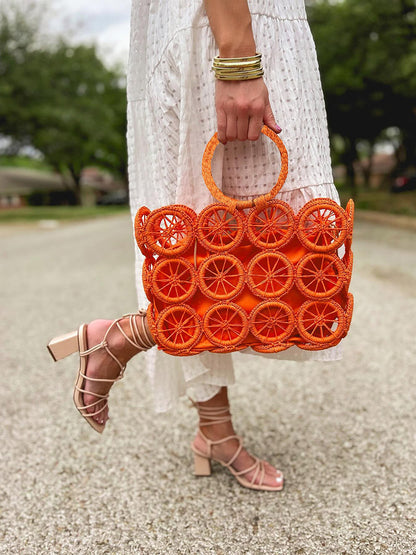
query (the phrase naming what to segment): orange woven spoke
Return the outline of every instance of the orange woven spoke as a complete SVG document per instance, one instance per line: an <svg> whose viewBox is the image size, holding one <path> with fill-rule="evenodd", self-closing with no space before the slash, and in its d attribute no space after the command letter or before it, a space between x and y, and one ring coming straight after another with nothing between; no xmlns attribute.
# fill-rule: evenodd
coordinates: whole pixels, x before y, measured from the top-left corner
<svg viewBox="0 0 416 555"><path fill-rule="evenodd" d="M152 280L152 286L155 296L162 301L169 303L179 303L189 299L195 292L197 288L196 273L192 264L184 259L175 258L161 260L157 262L153 271Z"/></svg>
<svg viewBox="0 0 416 555"><path fill-rule="evenodd" d="M158 343L167 348L180 350L189 349L199 340L202 332L202 327L200 318L194 309L186 305L179 305L166 308L160 313L156 323L156 330Z"/></svg>
<svg viewBox="0 0 416 555"><path fill-rule="evenodd" d="M339 304L332 300L327 301L306 301L300 308L297 316L298 330L303 339L311 343L330 343L340 338L345 330L345 315L343 310Z"/></svg>
<svg viewBox="0 0 416 555"><path fill-rule="evenodd" d="M221 252L236 247L242 239L244 234L244 215L236 210L232 210L225 205L217 204L213 204L204 209L199 215L197 229L198 238L202 245L209 250Z"/></svg>
<svg viewBox="0 0 416 555"><path fill-rule="evenodd" d="M244 268L241 262L233 255L228 255L214 254L207 258L202 264L199 270L199 279L201 291L210 298L218 300L226 300L235 297L241 290L244 284Z"/></svg>
<svg viewBox="0 0 416 555"><path fill-rule="evenodd" d="M315 199L307 203L299 213L298 236L304 246L310 250L318 252L328 252L337 249L344 241L348 232L348 224L345 212L338 204L329 199Z"/></svg>
<svg viewBox="0 0 416 555"><path fill-rule="evenodd" d="M188 212L179 208L167 207L153 211L149 216L145 228L144 234L147 242L152 249L159 254L173 256L184 252L191 244L194 238L193 231L193 222Z"/></svg>
<svg viewBox="0 0 416 555"><path fill-rule="evenodd" d="M217 303L210 308L205 315L203 322L204 331L207 337L213 344L226 347L240 343L246 336L248 332L248 320L245 311L240 307L233 303Z"/></svg>
<svg viewBox="0 0 416 555"><path fill-rule="evenodd" d="M345 269L340 259L336 255L311 253L304 256L298 263L296 269L296 284L299 290L306 296L310 298L317 298L322 299L331 297L341 290L344 284L345 276Z"/></svg>
<svg viewBox="0 0 416 555"><path fill-rule="evenodd" d="M250 313L250 331L255 337L264 343L269 344L284 340L292 334L295 324L294 312L288 304L280 301L263 301Z"/></svg>
<svg viewBox="0 0 416 555"><path fill-rule="evenodd" d="M254 294L264 298L273 298L283 295L289 290L292 285L294 277L294 272L293 265L286 256L280 253L272 252L264 252L256 255L249 264L247 271L247 282L249 287Z"/></svg>
<svg viewBox="0 0 416 555"><path fill-rule="evenodd" d="M291 238L294 232L295 222L294 213L290 206L281 201L269 201L267 207L263 209L254 208L249 214L248 221L247 233L250 240L253 244L262 248L278 248L286 244Z"/></svg>

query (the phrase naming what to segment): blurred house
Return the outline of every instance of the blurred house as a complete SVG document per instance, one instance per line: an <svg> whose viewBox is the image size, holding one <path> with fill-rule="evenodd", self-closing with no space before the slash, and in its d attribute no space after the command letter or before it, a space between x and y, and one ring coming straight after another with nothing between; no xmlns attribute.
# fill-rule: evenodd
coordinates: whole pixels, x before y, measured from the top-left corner
<svg viewBox="0 0 416 555"><path fill-rule="evenodd" d="M393 154L380 152L382 153L375 153L371 159L367 158L354 163L354 167L357 185L365 185L366 181L366 173L368 173L368 184L371 189L377 189L383 186L388 178L389 182L391 174L396 164L396 160ZM342 183L346 181L346 169L344 165L338 165L333 168L334 181Z"/></svg>
<svg viewBox="0 0 416 555"><path fill-rule="evenodd" d="M0 208L17 208L27 205L66 205L74 203L74 195L66 184L63 177L59 174L43 171L17 167L0 167ZM93 167L84 169L81 179L83 203L87 205L95 205L104 197L111 193L125 191L125 186L121 182L116 180L106 172Z"/></svg>

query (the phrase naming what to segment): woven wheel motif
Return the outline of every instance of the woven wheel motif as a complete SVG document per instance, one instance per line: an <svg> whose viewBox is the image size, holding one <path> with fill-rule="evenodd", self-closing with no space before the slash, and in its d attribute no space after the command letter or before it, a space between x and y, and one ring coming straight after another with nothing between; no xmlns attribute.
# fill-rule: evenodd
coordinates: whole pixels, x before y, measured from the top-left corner
<svg viewBox="0 0 416 555"><path fill-rule="evenodd" d="M224 252L236 247L242 240L244 233L244 214L235 209L228 208L227 205L216 204L209 206L202 211L199 216L197 226L197 231L198 239L202 245L210 251L219 252Z"/></svg>
<svg viewBox="0 0 416 555"><path fill-rule="evenodd" d="M234 346L242 342L248 333L248 319L244 310L236 304L232 303L217 303L210 308L205 315L203 322L204 331L211 342L216 345L224 347Z"/></svg>
<svg viewBox="0 0 416 555"><path fill-rule="evenodd" d="M153 292L157 298L168 303L179 303L188 300L195 292L197 288L196 272L192 264L185 260L178 258L159 260L154 267L152 279Z"/></svg>
<svg viewBox="0 0 416 555"><path fill-rule="evenodd" d="M305 247L312 251L319 252L330 252L335 250L343 244L349 230L346 215L342 208L336 203L329 199L317 199L307 203L300 212L298 216L299 220L298 225L298 237Z"/></svg>
<svg viewBox="0 0 416 555"><path fill-rule="evenodd" d="M228 300L235 297L241 290L244 284L245 274L243 264L234 256L228 254L224 255L213 255L206 259L201 265L199 269L199 282L201 291L210 298L217 300Z"/></svg>
<svg viewBox="0 0 416 555"><path fill-rule="evenodd" d="M193 226L193 222L189 212L183 209L174 207L166 207L152 212L149 216L147 220L144 232L145 239L150 248L160 255L175 256L185 251L190 245L194 239Z"/></svg>
<svg viewBox="0 0 416 555"><path fill-rule="evenodd" d="M311 253L304 256L298 263L296 269L296 286L309 298L318 298L322 299L329 298L339 292L344 285L345 277L345 268L339 258L333 255L327 254L319 254Z"/></svg>
<svg viewBox="0 0 416 555"><path fill-rule="evenodd" d="M254 245L265 249L278 248L288 243L292 237L295 229L295 219L293 211L290 206L282 201L276 201L274 200L269 202L265 208L260 209L256 208L252 209L248 216L247 227L247 233L250 240Z"/></svg>
<svg viewBox="0 0 416 555"><path fill-rule="evenodd" d="M202 332L201 320L195 310L189 306L185 305L179 305L166 308L160 313L156 323L157 337L159 342L166 348L179 351L189 349L199 340Z"/></svg>
<svg viewBox="0 0 416 555"><path fill-rule="evenodd" d="M294 267L290 260L283 254L275 252L261 252L255 256L248 266L247 273L247 283L252 292L263 299L276 298L286 293L291 288L294 278Z"/></svg>
<svg viewBox="0 0 416 555"><path fill-rule="evenodd" d="M345 320L345 313L341 306L333 300L327 301L308 301L303 304L299 310L297 317L297 325L300 335L308 342L320 344L330 343L341 337L344 330Z"/></svg>
<svg viewBox="0 0 416 555"><path fill-rule="evenodd" d="M282 341L289 337L292 333L295 325L295 318L293 310L287 303L276 301L264 301L257 306L250 314L250 332L263 343L268 344L274 344Z"/></svg>

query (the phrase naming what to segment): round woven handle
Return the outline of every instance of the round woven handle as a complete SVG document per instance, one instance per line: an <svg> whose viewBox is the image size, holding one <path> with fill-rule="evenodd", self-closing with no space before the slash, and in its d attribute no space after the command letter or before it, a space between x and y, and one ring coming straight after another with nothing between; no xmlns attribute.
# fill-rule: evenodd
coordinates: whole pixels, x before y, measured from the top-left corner
<svg viewBox="0 0 416 555"><path fill-rule="evenodd" d="M206 185L215 199L233 208L243 209L255 206L264 206L267 201L275 197L282 187L287 176L288 170L288 157L286 149L282 141L277 134L264 124L261 131L264 135L268 136L276 145L280 152L281 158L281 167L279 176L276 183L269 193L260 196L252 200L237 200L227 196L218 188L212 176L211 165L213 155L216 148L219 143L217 133L215 133L208 143L205 149L202 161L202 174Z"/></svg>

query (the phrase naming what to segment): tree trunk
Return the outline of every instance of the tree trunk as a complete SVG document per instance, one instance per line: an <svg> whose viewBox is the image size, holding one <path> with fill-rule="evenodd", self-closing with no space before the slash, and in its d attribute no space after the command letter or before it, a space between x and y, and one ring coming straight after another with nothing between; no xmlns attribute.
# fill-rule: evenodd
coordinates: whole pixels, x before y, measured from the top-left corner
<svg viewBox="0 0 416 555"><path fill-rule="evenodd" d="M371 144L370 149L370 151L368 159L368 163L366 166L361 164L364 180L364 187L367 189L371 188L370 187L370 181L372 173L373 168L374 156L374 144Z"/></svg>
<svg viewBox="0 0 416 555"><path fill-rule="evenodd" d="M356 141L352 138L348 138L346 142L347 144L345 152L343 157L346 168L346 185L350 188L352 197L355 202L358 197L358 190L356 180L356 176L355 172L354 163L357 158Z"/></svg>
<svg viewBox="0 0 416 555"><path fill-rule="evenodd" d="M72 177L74 184L73 190L75 195L76 205L81 207L82 203L81 190L81 172L77 172L73 166L69 164L68 168Z"/></svg>

